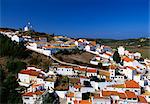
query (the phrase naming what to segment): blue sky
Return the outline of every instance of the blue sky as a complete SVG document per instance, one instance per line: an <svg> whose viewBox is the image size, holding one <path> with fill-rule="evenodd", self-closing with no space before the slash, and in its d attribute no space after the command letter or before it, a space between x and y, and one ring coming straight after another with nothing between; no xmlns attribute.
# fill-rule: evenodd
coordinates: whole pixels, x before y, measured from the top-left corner
<svg viewBox="0 0 150 104"><path fill-rule="evenodd" d="M38 31L52 33L54 33L58 35L64 35L72 37L101 38L108 38L119 39L130 38L147 37L149 32L148 33L149 21L149 0L1 0L1 27L9 27L16 28L23 27L29 20L36 31Z"/></svg>

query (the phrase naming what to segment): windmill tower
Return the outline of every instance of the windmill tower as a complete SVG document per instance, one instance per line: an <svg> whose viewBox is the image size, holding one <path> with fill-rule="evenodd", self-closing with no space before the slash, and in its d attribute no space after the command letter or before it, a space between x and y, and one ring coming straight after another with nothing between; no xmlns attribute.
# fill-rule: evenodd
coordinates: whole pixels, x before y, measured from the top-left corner
<svg viewBox="0 0 150 104"><path fill-rule="evenodd" d="M32 30L32 26L30 22L29 21L25 27L24 26L24 31L27 31Z"/></svg>

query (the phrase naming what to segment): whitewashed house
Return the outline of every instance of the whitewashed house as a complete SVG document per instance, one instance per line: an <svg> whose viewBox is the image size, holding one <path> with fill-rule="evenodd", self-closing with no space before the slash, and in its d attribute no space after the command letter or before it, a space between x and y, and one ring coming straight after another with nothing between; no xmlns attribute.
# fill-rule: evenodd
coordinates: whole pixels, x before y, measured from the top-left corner
<svg viewBox="0 0 150 104"><path fill-rule="evenodd" d="M141 93L141 87L136 81L132 80L126 80L128 81L124 81L126 82L122 84L117 84L111 85L106 87L106 90L113 91L122 92L129 91L133 92L137 95L140 95Z"/></svg>
<svg viewBox="0 0 150 104"><path fill-rule="evenodd" d="M136 59L140 59L141 57L141 53L137 52L135 53L134 54L134 58Z"/></svg>
<svg viewBox="0 0 150 104"><path fill-rule="evenodd" d="M91 69L93 68L89 69L89 67L86 71L87 78L88 77L93 76L97 76L97 69Z"/></svg>
<svg viewBox="0 0 150 104"><path fill-rule="evenodd" d="M90 45L86 45L85 48L86 51L90 51Z"/></svg>
<svg viewBox="0 0 150 104"><path fill-rule="evenodd" d="M147 91L140 96L142 96L146 99L149 104L150 102L150 91Z"/></svg>
<svg viewBox="0 0 150 104"><path fill-rule="evenodd" d="M20 86L26 86L27 87L31 84L37 82L37 76L39 76L40 72L32 69L28 69L30 70L21 70L18 74L18 82Z"/></svg>
<svg viewBox="0 0 150 104"><path fill-rule="evenodd" d="M43 104L48 97L47 93L48 95L48 92L46 91L38 91L34 92L27 92L22 95L23 104Z"/></svg>
<svg viewBox="0 0 150 104"><path fill-rule="evenodd" d="M118 51L119 55L123 56L125 53L125 48L123 46L119 46L118 49Z"/></svg>
<svg viewBox="0 0 150 104"><path fill-rule="evenodd" d="M125 66L127 67L122 67L119 69L119 73L123 74L128 78L126 79L131 79L132 80L134 76L135 74L136 76L136 68L129 66Z"/></svg>
<svg viewBox="0 0 150 104"><path fill-rule="evenodd" d="M19 42L23 42L24 40L22 36L13 35L11 38L12 41Z"/></svg>
<svg viewBox="0 0 150 104"><path fill-rule="evenodd" d="M106 97L94 96L92 102L92 104L111 104L111 100L110 97Z"/></svg>
<svg viewBox="0 0 150 104"><path fill-rule="evenodd" d="M60 66L56 68L56 73L62 75L76 75L75 71L74 71L73 67L67 66Z"/></svg>

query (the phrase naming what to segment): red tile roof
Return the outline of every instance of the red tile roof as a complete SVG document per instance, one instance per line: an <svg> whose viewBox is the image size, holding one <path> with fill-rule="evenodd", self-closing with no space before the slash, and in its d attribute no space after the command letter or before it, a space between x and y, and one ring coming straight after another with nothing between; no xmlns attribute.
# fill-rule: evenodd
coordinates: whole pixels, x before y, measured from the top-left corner
<svg viewBox="0 0 150 104"><path fill-rule="evenodd" d="M138 102L141 103L147 103L148 104L147 100L142 96L138 96Z"/></svg>
<svg viewBox="0 0 150 104"><path fill-rule="evenodd" d="M125 84L113 84L115 85L110 85L106 87L110 87L121 88L125 88Z"/></svg>
<svg viewBox="0 0 150 104"><path fill-rule="evenodd" d="M127 94L123 93L118 92L119 97L122 99L126 99L126 95Z"/></svg>
<svg viewBox="0 0 150 104"><path fill-rule="evenodd" d="M140 86L136 81L132 80L127 80L127 82L126 80L124 84L116 84L107 86L107 87L111 87L122 88L140 88Z"/></svg>
<svg viewBox="0 0 150 104"><path fill-rule="evenodd" d="M105 55L110 56L111 56L113 55L109 53L105 53Z"/></svg>
<svg viewBox="0 0 150 104"><path fill-rule="evenodd" d="M131 66L128 66L126 67L132 70L136 70L137 69Z"/></svg>
<svg viewBox="0 0 150 104"><path fill-rule="evenodd" d="M125 91L126 97L129 98L137 98L137 97L134 92L129 91Z"/></svg>
<svg viewBox="0 0 150 104"><path fill-rule="evenodd" d="M111 65L110 64L109 69L115 69L118 68L114 65Z"/></svg>
<svg viewBox="0 0 150 104"><path fill-rule="evenodd" d="M92 101L86 100L83 100L79 101L79 104L92 104Z"/></svg>
<svg viewBox="0 0 150 104"><path fill-rule="evenodd" d="M112 96L113 95L121 97L120 98L120 99L133 98L137 98L137 95L133 92L129 91L125 91L125 93L114 91L102 91L102 95L103 97L108 96ZM144 100L141 96L141 100L144 101Z"/></svg>
<svg viewBox="0 0 150 104"><path fill-rule="evenodd" d="M37 95L41 95L45 92L41 91L37 91L35 92L27 92L22 95L23 96L30 96Z"/></svg>
<svg viewBox="0 0 150 104"><path fill-rule="evenodd" d="M31 70L22 70L18 73L25 74L27 74L33 76L37 76L41 73L35 70L29 69Z"/></svg>
<svg viewBox="0 0 150 104"><path fill-rule="evenodd" d="M68 97L74 97L74 93L71 92L66 95Z"/></svg>
<svg viewBox="0 0 150 104"><path fill-rule="evenodd" d="M116 91L102 91L102 96L109 96L114 95L118 95L118 92Z"/></svg>
<svg viewBox="0 0 150 104"><path fill-rule="evenodd" d="M74 67L74 70L85 71L86 71L86 68Z"/></svg>
<svg viewBox="0 0 150 104"><path fill-rule="evenodd" d="M132 80L128 80L125 82L126 88L140 88L140 86L136 81Z"/></svg>
<svg viewBox="0 0 150 104"><path fill-rule="evenodd" d="M80 78L83 78L88 79L88 77L86 76L80 76Z"/></svg>
<svg viewBox="0 0 150 104"><path fill-rule="evenodd" d="M95 69L87 69L86 71L90 73L97 73L97 70Z"/></svg>
<svg viewBox="0 0 150 104"><path fill-rule="evenodd" d="M127 62L133 62L135 60L128 57L124 57L123 60Z"/></svg>
<svg viewBox="0 0 150 104"><path fill-rule="evenodd" d="M81 88L81 85L75 85L74 88Z"/></svg>

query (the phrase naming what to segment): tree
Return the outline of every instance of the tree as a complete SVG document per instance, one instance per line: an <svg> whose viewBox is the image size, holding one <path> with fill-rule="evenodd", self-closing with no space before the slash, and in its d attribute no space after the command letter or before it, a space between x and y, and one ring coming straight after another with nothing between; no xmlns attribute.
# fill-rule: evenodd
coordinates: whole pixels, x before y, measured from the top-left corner
<svg viewBox="0 0 150 104"><path fill-rule="evenodd" d="M1 92L0 90L1 102L3 104L17 104L22 103L21 100L21 95L14 89L17 88L19 86L14 75L10 73L3 82L1 89L0 88Z"/></svg>
<svg viewBox="0 0 150 104"><path fill-rule="evenodd" d="M13 73L14 74L18 73L20 70L25 69L26 69L26 65L28 65L24 62L19 61L15 61L9 60L7 63L6 67L8 68L8 71Z"/></svg>
<svg viewBox="0 0 150 104"><path fill-rule="evenodd" d="M100 68L101 70L102 67L102 63L98 63L98 65Z"/></svg>
<svg viewBox="0 0 150 104"><path fill-rule="evenodd" d="M2 83L5 78L5 74L4 71L0 65L0 83Z"/></svg>
<svg viewBox="0 0 150 104"><path fill-rule="evenodd" d="M88 93L82 93L82 99L84 100L88 100L90 97L90 92L86 92Z"/></svg>
<svg viewBox="0 0 150 104"><path fill-rule="evenodd" d="M121 59L120 55L119 55L118 51L114 51L116 52L113 54L113 59L116 63L120 63Z"/></svg>
<svg viewBox="0 0 150 104"><path fill-rule="evenodd" d="M31 51L26 50L26 48L23 43L19 43L19 44L13 41L10 40L12 39L10 39L6 36L0 35L0 56L6 56L14 58L16 57L19 58L27 58L30 54Z"/></svg>

